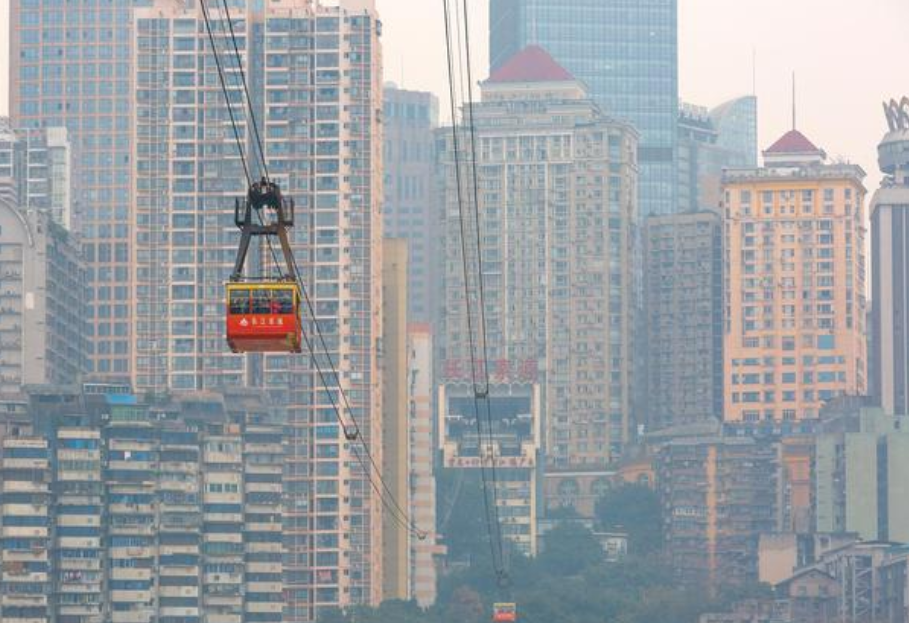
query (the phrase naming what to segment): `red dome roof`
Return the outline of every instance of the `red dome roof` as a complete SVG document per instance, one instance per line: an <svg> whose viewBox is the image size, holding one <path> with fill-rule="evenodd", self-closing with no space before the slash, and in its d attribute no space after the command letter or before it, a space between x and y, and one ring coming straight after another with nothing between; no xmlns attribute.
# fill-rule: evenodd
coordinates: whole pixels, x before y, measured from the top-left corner
<svg viewBox="0 0 909 623"><path fill-rule="evenodd" d="M551 82L575 81L574 76L554 60L549 53L539 46L532 45L525 48L513 56L491 74L488 83Z"/></svg>
<svg viewBox="0 0 909 623"><path fill-rule="evenodd" d="M822 151L810 141L810 140L797 130L793 129L786 133L763 153L768 154L803 153L816 153Z"/></svg>

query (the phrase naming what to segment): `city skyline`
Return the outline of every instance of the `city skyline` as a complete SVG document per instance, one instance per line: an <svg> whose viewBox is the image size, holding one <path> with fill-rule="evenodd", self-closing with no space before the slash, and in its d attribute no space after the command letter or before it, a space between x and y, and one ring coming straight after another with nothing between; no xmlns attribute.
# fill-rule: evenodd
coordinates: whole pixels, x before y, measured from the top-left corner
<svg viewBox="0 0 909 623"><path fill-rule="evenodd" d="M799 126L806 134L835 138L827 143L833 157L844 156L866 169L868 188L875 188L881 176L876 165L876 144L885 131L880 118L880 102L909 91L898 73L885 71L887 59L909 55L909 39L899 36L899 26L909 20L909 5L896 0L874 0L854 15L847 14L854 3L847 0L805 0L796 4L782 0L741 0L733 4L722 0L679 0L679 78L680 100L711 107L738 96L752 94L754 60L759 111L759 145L767 146L791 125L791 73L796 72ZM428 90L440 97L441 120L449 119L441 2L418 0L375 0L384 26L385 80L410 90ZM488 77L487 0L469 0L475 73L478 81ZM824 49L824 41L843 41L843 37L828 36L828 29L816 29L805 33L814 45L785 46L783 42L808 19L824 14L831 29L841 36L844 30L876 33L857 46L833 45ZM9 114L8 90L9 43L8 22L0 25L0 116ZM716 27L737 15L747 17L748 32L742 37L740 29ZM843 95L843 76L860 76L859 87ZM846 133L836 134L844 117L853 119ZM0 0L0 14L9 15L10 0ZM419 50L419 64L406 56L413 50ZM723 70L723 80L713 80L714 70ZM783 13L793 18L782 24L777 17ZM724 54L714 53L718 46L723 47ZM836 91L838 99L829 98Z"/></svg>

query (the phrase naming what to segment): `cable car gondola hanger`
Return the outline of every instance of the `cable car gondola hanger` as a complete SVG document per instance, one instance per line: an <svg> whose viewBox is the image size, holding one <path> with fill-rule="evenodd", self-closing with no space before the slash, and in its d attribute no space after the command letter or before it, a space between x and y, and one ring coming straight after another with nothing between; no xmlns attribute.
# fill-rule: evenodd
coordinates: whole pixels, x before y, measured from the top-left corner
<svg viewBox="0 0 909 623"><path fill-rule="evenodd" d="M242 234L233 271L227 286L227 341L233 353L254 352L279 352L302 353L302 326L300 314L301 295L298 278L287 230L294 225L294 202L284 199L277 184L264 178L250 186L245 201L236 200L234 220ZM284 258L286 273L275 278L247 279L242 275L252 238L262 238L272 250L271 237L277 238ZM274 220L269 220L263 213L274 212Z"/></svg>

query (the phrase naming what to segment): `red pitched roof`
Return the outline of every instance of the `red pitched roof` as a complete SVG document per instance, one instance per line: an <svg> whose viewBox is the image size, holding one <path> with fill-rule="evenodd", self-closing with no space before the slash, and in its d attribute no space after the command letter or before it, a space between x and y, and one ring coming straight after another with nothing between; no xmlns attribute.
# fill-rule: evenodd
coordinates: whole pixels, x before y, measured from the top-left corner
<svg viewBox="0 0 909 623"><path fill-rule="evenodd" d="M793 129L786 133L763 153L767 154L800 153L814 153L822 151L810 141L810 140L797 130Z"/></svg>
<svg viewBox="0 0 909 623"><path fill-rule="evenodd" d="M575 77L555 61L548 52L538 46L533 45L525 48L513 56L492 73L488 81L489 83L547 82L575 81Z"/></svg>

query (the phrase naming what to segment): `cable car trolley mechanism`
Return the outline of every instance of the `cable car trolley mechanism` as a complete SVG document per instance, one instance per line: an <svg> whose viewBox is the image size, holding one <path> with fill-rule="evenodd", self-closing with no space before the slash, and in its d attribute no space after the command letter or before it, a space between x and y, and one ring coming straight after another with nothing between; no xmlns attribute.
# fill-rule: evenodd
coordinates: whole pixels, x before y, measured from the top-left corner
<svg viewBox="0 0 909 623"><path fill-rule="evenodd" d="M227 341L233 353L300 353L302 332L300 311L301 305L301 293L287 231L294 225L294 205L292 200L285 200L277 184L264 178L250 186L245 202L237 199L235 206L235 223L242 233L234 268L226 287L227 308L226 327ZM275 277L247 278L242 274L251 242L255 236L267 242L277 265L277 257L271 244L271 237L277 238L284 258L286 273ZM275 212L271 221L264 213Z"/></svg>

